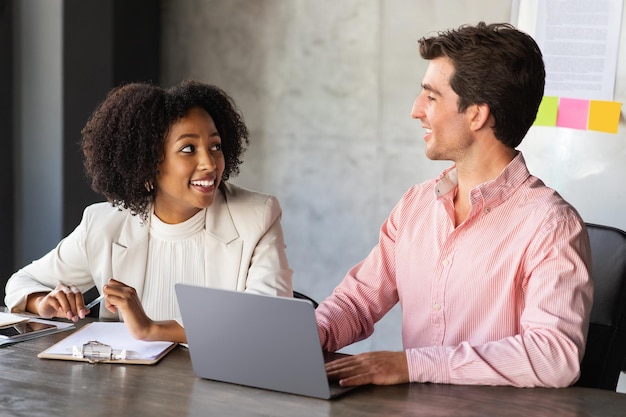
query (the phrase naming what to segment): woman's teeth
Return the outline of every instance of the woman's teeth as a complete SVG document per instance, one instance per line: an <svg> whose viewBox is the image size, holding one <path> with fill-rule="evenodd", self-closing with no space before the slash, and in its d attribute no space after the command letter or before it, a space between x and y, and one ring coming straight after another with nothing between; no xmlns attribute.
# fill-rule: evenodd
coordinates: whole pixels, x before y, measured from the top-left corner
<svg viewBox="0 0 626 417"><path fill-rule="evenodd" d="M193 185L205 187L209 187L213 185L215 181L213 180L203 180L201 181L191 181L192 186Z"/></svg>

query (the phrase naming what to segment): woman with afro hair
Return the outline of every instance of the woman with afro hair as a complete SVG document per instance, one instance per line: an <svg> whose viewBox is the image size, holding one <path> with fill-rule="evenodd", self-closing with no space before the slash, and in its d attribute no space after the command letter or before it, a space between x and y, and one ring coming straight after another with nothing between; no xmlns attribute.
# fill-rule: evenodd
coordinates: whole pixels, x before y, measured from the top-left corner
<svg viewBox="0 0 626 417"><path fill-rule="evenodd" d="M93 204L85 209L81 223L49 253L14 273L6 285L6 305L14 312L30 312L46 318L61 317L77 321L87 315L83 293L94 285L105 298L100 307L100 318L122 318L136 339L186 342L173 284L178 283L281 296L292 296L292 272L288 265L280 219L282 211L276 198L232 185L227 180L238 173L242 154L248 144L248 131L231 98L219 88L203 83L187 81L168 89L145 83L132 83L113 89L93 113L82 131L82 148L85 158L84 165L94 190L106 197L107 202Z"/></svg>

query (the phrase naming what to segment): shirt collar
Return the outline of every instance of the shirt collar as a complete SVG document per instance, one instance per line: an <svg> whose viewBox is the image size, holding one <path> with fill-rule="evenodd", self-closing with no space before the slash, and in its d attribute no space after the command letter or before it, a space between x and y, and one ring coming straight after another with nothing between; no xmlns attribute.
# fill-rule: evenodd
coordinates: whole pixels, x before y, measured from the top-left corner
<svg viewBox="0 0 626 417"><path fill-rule="evenodd" d="M495 179L488 181L477 186L470 192L470 203L473 205L482 200L483 204L491 207L496 206L507 199L530 175L526 165L522 154L519 150L516 156L512 160ZM435 197L440 198L450 193L455 191L458 184L458 174L455 165L443 171L435 181Z"/></svg>

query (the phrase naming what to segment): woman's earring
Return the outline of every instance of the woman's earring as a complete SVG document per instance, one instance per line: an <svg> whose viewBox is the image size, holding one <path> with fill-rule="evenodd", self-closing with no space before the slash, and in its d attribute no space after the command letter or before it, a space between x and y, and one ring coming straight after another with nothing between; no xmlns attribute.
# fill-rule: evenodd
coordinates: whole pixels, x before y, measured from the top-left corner
<svg viewBox="0 0 626 417"><path fill-rule="evenodd" d="M152 181L146 181L146 183L144 185L146 189L149 193L153 191L154 189L154 187Z"/></svg>

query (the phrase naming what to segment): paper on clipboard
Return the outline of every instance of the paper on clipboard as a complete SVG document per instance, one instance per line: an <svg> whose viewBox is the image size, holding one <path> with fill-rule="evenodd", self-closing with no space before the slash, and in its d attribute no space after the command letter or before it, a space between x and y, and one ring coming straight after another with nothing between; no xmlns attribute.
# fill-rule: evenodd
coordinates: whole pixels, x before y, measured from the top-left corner
<svg viewBox="0 0 626 417"><path fill-rule="evenodd" d="M86 325L82 328L62 340L39 354L38 358L80 361L89 361L88 359L74 356L75 350L92 341L96 341L110 346L115 351L126 350L125 359L115 359L98 361L104 363L137 364L153 364L157 362L177 345L173 342L148 342L135 339L130 334L124 322L94 322Z"/></svg>

